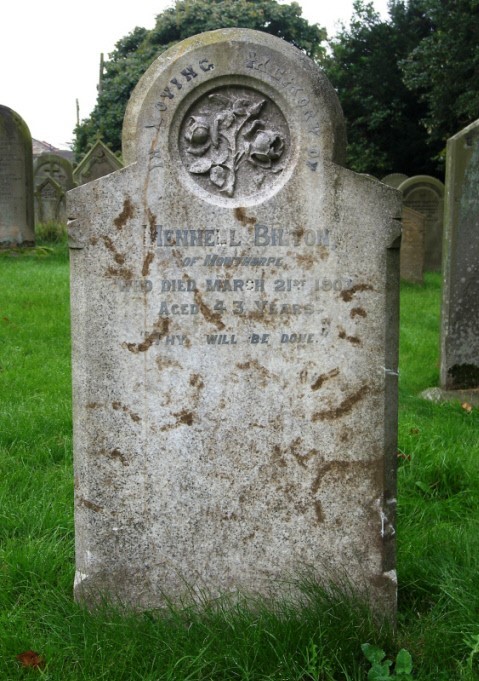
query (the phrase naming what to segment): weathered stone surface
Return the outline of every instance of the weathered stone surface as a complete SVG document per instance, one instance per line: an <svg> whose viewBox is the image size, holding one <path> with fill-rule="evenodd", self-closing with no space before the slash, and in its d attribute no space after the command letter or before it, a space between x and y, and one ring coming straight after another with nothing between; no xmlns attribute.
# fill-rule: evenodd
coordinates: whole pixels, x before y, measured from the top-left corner
<svg viewBox="0 0 479 681"><path fill-rule="evenodd" d="M400 253L400 275L402 279L411 283L423 284L424 279L423 273L424 267L425 215L405 206L403 206L402 213L402 233Z"/></svg>
<svg viewBox="0 0 479 681"><path fill-rule="evenodd" d="M408 180L408 175L401 173L391 173L382 178L382 182L388 185L397 189L407 178Z"/></svg>
<svg viewBox="0 0 479 681"><path fill-rule="evenodd" d="M479 119L448 140L446 166L446 193L443 283L441 338L441 386L446 389L479 389L479 197L478 193L479 179Z"/></svg>
<svg viewBox="0 0 479 681"><path fill-rule="evenodd" d="M113 172L123 167L122 163L118 158L101 140L97 140L72 173L76 184L81 185L100 178Z"/></svg>
<svg viewBox="0 0 479 681"><path fill-rule="evenodd" d="M66 221L65 208L65 193L74 186L72 165L67 159L52 153L45 153L35 159L33 172L34 178L34 192L35 224L53 222L62 223Z"/></svg>
<svg viewBox="0 0 479 681"><path fill-rule="evenodd" d="M241 591L267 594L284 589L284 581L312 568L323 582L347 577L356 588L367 591L375 604L392 615L396 597L394 541L397 381L397 328L401 197L394 189L340 167L345 155L344 121L335 92L322 72L297 49L267 34L230 28L190 38L161 55L141 79L130 101L124 124L124 169L69 192L71 262L76 496L76 597L90 601L105 592L137 607L154 607L200 591L213 595Z"/></svg>
<svg viewBox="0 0 479 681"><path fill-rule="evenodd" d="M33 198L32 145L32 139L27 125L19 115L7 106L0 105L0 246L21 245L33 245L35 240L34 225Z"/></svg>
<svg viewBox="0 0 479 681"><path fill-rule="evenodd" d="M400 184L398 188L403 194L403 205L425 215L424 271L440 271L442 263L443 212L444 208L444 186L441 181L431 176L421 175L409 178Z"/></svg>
<svg viewBox="0 0 479 681"><path fill-rule="evenodd" d="M447 402L452 403L456 402L465 403L464 405L479 406L479 389L465 390L446 390L439 387L432 388L428 388L419 395L424 399L438 404Z"/></svg>

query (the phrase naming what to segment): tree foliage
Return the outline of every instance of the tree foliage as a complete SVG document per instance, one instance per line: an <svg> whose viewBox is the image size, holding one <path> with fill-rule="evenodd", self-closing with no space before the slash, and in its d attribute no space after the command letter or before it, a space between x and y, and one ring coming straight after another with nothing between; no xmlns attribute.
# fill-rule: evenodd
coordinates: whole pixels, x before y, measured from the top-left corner
<svg viewBox="0 0 479 681"><path fill-rule="evenodd" d="M430 31L409 54L401 64L406 85L426 105L426 113L423 120L432 141L441 143L477 118L479 114L479 0L421 0L418 4L430 25Z"/></svg>
<svg viewBox="0 0 479 681"><path fill-rule="evenodd" d="M391 21L383 21L370 3L366 4L358 0L354 5L354 13L348 28L343 27L331 42L331 52L325 60L324 67L338 94L346 118L348 138L348 166L359 172L366 172L380 177L391 172L404 172L408 174L427 173L432 171L431 151L428 145L427 132L421 122L426 113L426 107L404 84L400 64L430 30L430 23L417 9L415 2L397 4L391 8L393 15Z"/></svg>
<svg viewBox="0 0 479 681"><path fill-rule="evenodd" d="M296 46L322 65L338 93L346 118L348 138L348 166L359 172L367 172L380 177L390 172L442 175L445 140L476 118L479 111L479 0L389 0L389 19L383 21L368 2L356 0L349 27L343 26L329 44L329 53L325 52L326 31L301 17L301 7L295 2L285 4L276 0L177 0L176 5L159 14L152 30L137 28L120 40L104 65L104 73L96 105L91 115L76 128L75 151L78 159L99 136L115 151L120 151L122 122L129 95L141 76L156 56L175 43L195 34L224 27L242 27L265 31L282 38Z"/></svg>
<svg viewBox="0 0 479 681"><path fill-rule="evenodd" d="M157 56L175 43L195 34L226 27L241 27L264 31L284 39L302 50L313 59L318 59L324 52L323 42L326 38L326 31L315 24L309 24L301 15L301 8L296 2L281 4L275 0L178 0L174 7L167 9L156 17L156 26L150 31L136 27L130 34L118 41L113 52L105 63L101 87L95 108L90 116L76 127L74 149L78 159L99 136L115 152L121 150L121 129L126 105L132 90L146 69Z"/></svg>

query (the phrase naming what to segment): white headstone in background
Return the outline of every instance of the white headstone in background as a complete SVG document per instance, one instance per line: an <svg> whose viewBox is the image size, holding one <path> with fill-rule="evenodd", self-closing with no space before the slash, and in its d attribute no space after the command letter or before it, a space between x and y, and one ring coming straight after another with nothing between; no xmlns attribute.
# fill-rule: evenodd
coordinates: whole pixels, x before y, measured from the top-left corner
<svg viewBox="0 0 479 681"><path fill-rule="evenodd" d="M69 192L72 300L77 563L76 596L91 602L104 593L137 607L149 608L199 592L214 595L240 591L270 594L309 568L323 583L344 577L392 615L396 598L394 534L397 386L399 244L401 200L396 190L342 168L345 152L344 120L335 92L323 73L301 52L276 37L248 30L228 29L192 37L162 54L144 75L131 98L124 124L124 156L128 167Z"/></svg>

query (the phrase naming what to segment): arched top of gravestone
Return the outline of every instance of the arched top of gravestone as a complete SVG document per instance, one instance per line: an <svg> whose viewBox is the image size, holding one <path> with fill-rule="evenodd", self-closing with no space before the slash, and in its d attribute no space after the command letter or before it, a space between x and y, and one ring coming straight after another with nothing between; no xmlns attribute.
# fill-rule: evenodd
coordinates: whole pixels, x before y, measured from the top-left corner
<svg viewBox="0 0 479 681"><path fill-rule="evenodd" d="M401 173L391 173L382 178L381 181L385 184L392 187L397 189L402 182L404 182L409 176L405 174Z"/></svg>
<svg viewBox="0 0 479 681"><path fill-rule="evenodd" d="M34 183L37 187L39 183L43 183L45 178L50 177L64 190L68 190L74 187L73 172L72 165L68 159L53 153L43 153L35 159L33 167L34 177Z"/></svg>
<svg viewBox="0 0 479 681"><path fill-rule="evenodd" d="M123 157L126 164L149 162L150 167L160 167L165 156L180 168L186 183L197 184L204 193L221 186L225 196L224 178L222 169L235 162L222 147L218 135L218 129L229 139L230 156L238 158L245 154L253 166L265 170L262 188L264 193L287 179L288 168L293 166L301 151L309 150L311 165L331 161L343 165L345 160L346 138L344 119L337 95L323 72L304 54L287 42L266 33L247 29L229 28L196 35L172 47L157 58L142 77L132 94L126 111L123 128ZM235 185L235 198L246 198L253 193L246 180ZM169 150L157 145L157 138L165 128L170 130ZM229 169L223 172L232 176Z"/></svg>
<svg viewBox="0 0 479 681"><path fill-rule="evenodd" d="M402 192L405 198L412 191L420 189L428 189L434 192L439 198L443 198L445 188L443 183L436 178L426 175L421 175L417 176L414 176L407 179L398 186L398 190Z"/></svg>
<svg viewBox="0 0 479 681"><path fill-rule="evenodd" d="M23 144L27 153L32 156L32 139L30 131L27 125L21 116L15 111L4 105L0 105L0 135L6 139L15 139L17 144Z"/></svg>

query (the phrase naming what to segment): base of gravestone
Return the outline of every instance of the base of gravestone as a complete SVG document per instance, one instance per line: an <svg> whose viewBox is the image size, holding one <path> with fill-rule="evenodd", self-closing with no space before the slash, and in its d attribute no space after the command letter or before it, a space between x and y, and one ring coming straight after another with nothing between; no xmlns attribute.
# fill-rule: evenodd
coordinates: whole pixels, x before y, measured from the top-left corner
<svg viewBox="0 0 479 681"><path fill-rule="evenodd" d="M426 400L439 404L439 403L454 402L467 403L474 406L479 406L479 389L461 390L447 390L437 387L427 389L420 393L420 397Z"/></svg>

